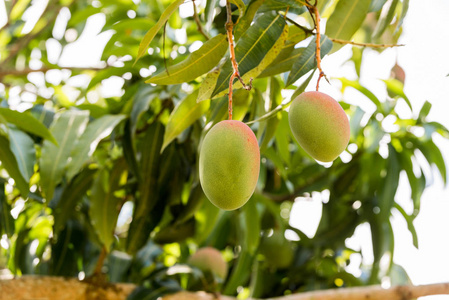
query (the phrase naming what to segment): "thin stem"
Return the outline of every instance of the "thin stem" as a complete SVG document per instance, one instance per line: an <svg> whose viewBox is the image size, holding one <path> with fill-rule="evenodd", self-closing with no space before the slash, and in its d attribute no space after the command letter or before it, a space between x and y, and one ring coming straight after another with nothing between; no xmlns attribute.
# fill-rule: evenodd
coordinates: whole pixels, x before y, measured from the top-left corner
<svg viewBox="0 0 449 300"><path fill-rule="evenodd" d="M105 257L106 259L107 252L105 247L103 247L101 251L96 265L94 271L93 275L100 275L102 272L102 268L104 263Z"/></svg>
<svg viewBox="0 0 449 300"><path fill-rule="evenodd" d="M367 43L363 43L350 41L332 38L328 37L331 41L336 43L343 44L348 44L361 47L380 48L386 48L399 47L406 46L403 44L381 44Z"/></svg>
<svg viewBox="0 0 449 300"><path fill-rule="evenodd" d="M208 40L210 39L209 35L203 30L198 14L196 5L195 0L192 0L194 15L193 15L195 22L196 22L198 31Z"/></svg>

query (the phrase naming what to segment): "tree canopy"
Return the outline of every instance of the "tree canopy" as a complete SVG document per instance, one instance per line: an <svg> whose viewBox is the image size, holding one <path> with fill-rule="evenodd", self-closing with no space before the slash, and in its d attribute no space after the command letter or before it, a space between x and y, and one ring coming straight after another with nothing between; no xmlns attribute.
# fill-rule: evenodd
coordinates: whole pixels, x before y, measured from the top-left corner
<svg viewBox="0 0 449 300"><path fill-rule="evenodd" d="M394 236L390 222L392 210L398 210L406 221L416 247L418 243L413 221L419 213L421 195L432 180L424 170L434 165L446 183L446 164L432 137L438 134L448 139L449 131L440 124L426 119L432 105L428 102L409 119L401 118L395 107L401 100L413 109L404 90L404 72L397 64L383 86L389 96L380 99L357 79L327 78L319 62L347 45L352 48L352 57L346 62L359 76L365 51L379 51L397 45L409 0L231 0L227 1L109 0L78 1L72 0L49 0L46 5L28 0L4 1L6 20L0 30L0 267L16 275L33 274L90 278L104 274L109 282L127 282L140 285L128 299L155 299L162 295L183 290L203 290L232 296L265 298L313 290L374 284L389 276L394 284L407 283L405 270L393 263ZM233 119L246 123L256 135L260 150L260 174L254 194L242 208L232 211L220 210L207 199L199 182L198 155L206 133L217 123L228 118L229 92L232 92ZM315 89L317 75L341 91L340 104L349 118L351 135L348 147L332 164L318 163L299 146L289 127L287 111L292 100L304 91ZM348 248L345 243L359 225L367 223L370 227L374 258L373 265L361 265L362 275L358 278L346 270L352 255L361 251ZM290 223L293 202L306 200L313 195L321 198L322 214L315 236L308 236ZM224 277L192 265L188 259L201 247L212 247L219 250L229 270ZM98 62L90 65L74 64L67 53L75 51L87 34L106 41ZM414 212L410 215L394 200L401 174L408 179ZM346 89L356 90L363 100L373 103L374 111L365 111L358 105L345 103ZM92 19L99 16L105 20L101 32L90 32ZM121 92L111 96L105 90L113 86ZM234 80L235 62L238 66L239 77Z"/></svg>

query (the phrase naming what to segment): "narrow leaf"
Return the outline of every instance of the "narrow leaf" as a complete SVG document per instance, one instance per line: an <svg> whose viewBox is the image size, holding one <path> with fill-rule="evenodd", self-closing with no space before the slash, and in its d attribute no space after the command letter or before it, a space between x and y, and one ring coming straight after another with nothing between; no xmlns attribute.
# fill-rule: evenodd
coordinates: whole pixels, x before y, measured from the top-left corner
<svg viewBox="0 0 449 300"><path fill-rule="evenodd" d="M402 25L405 17L407 14L409 7L409 0L403 0L402 3L402 9L401 16L400 18L396 29L395 32L396 33Z"/></svg>
<svg viewBox="0 0 449 300"><path fill-rule="evenodd" d="M239 231L242 236L241 244L243 251L247 250L249 254L253 255L257 249L259 245L260 240L261 222L260 214L257 209L256 202L251 198L243 207L241 212L239 215Z"/></svg>
<svg viewBox="0 0 449 300"><path fill-rule="evenodd" d="M399 178L400 168L398 158L397 159L398 154L394 148L390 143L387 149L389 149L389 153L387 169L387 174L379 196L379 201L380 215L382 222L387 221L390 215L390 211L394 204L394 197L396 193L399 182Z"/></svg>
<svg viewBox="0 0 449 300"><path fill-rule="evenodd" d="M114 231L119 213L119 206L120 198L115 196L114 192L118 190L120 186L120 180L123 174L126 170L125 166L126 162L123 160L119 160L110 171L105 169L100 172L93 184L91 191L91 204L89 210L89 214L91 218L92 224L100 240L103 244L108 252L110 252L110 248L114 240Z"/></svg>
<svg viewBox="0 0 449 300"><path fill-rule="evenodd" d="M381 103L379 99L369 90L365 87L361 85L358 81L353 81L346 78L339 78L342 84L343 90L347 88L347 87L351 87L359 91L374 103L379 110L381 107Z"/></svg>
<svg viewBox="0 0 449 300"><path fill-rule="evenodd" d="M383 7L377 24L372 35L372 38L375 39L379 38L385 31L386 29L393 19L397 5L399 2L399 0L389 0Z"/></svg>
<svg viewBox="0 0 449 300"><path fill-rule="evenodd" d="M389 93L391 97L399 96L400 97L404 100L411 110L412 110L412 106L410 101L403 91L404 87L404 84L400 81L396 79L390 78L391 79L383 80L386 84L388 93Z"/></svg>
<svg viewBox="0 0 449 300"><path fill-rule="evenodd" d="M16 159L14 154L10 148L10 143L6 137L0 134L0 159L2 167L6 170L11 178L13 178L17 187L21 191L22 196L26 197L29 192L29 185L27 181L23 177Z"/></svg>
<svg viewBox="0 0 449 300"><path fill-rule="evenodd" d="M12 110L8 108L0 107L0 115L4 117L6 121L15 125L23 130L41 137L50 141L55 144L57 144L56 140L46 127L40 122L30 114L26 112L20 112Z"/></svg>
<svg viewBox="0 0 449 300"><path fill-rule="evenodd" d="M370 6L369 11L372 12L376 12L380 10L387 1L388 0L372 0Z"/></svg>
<svg viewBox="0 0 449 300"><path fill-rule="evenodd" d="M57 234L63 229L68 220L75 211L76 204L80 201L92 184L94 177L98 170L94 169L85 168L72 179L64 188L60 196L57 200L52 206L53 210L54 222L54 233ZM56 197L52 199L53 201Z"/></svg>
<svg viewBox="0 0 449 300"><path fill-rule="evenodd" d="M36 151L34 147L34 141L27 134L22 131L15 128L9 128L9 133L10 147L15 156L18 163L19 168L25 180L29 181L31 177L34 172L34 165L36 161Z"/></svg>
<svg viewBox="0 0 449 300"><path fill-rule="evenodd" d="M158 32L166 22L169 18L184 1L185 0L178 0L171 3L162 14L160 18L156 24L146 33L139 46L138 54L137 55L136 59L136 63L144 54L149 45Z"/></svg>
<svg viewBox="0 0 449 300"><path fill-rule="evenodd" d="M270 50L281 36L286 26L285 20L279 15L263 14L255 22L244 34L237 43L235 49L236 60L239 66L239 71L241 76L242 76L249 71L255 68L259 65ZM222 69L218 78L213 95L215 95L227 89L229 85L229 81L233 71L231 62L228 58Z"/></svg>
<svg viewBox="0 0 449 300"><path fill-rule="evenodd" d="M159 89L155 89L155 88L150 86L146 86L139 89L135 96L134 96L132 109L130 117L130 126L131 136L134 137L138 122L141 116L148 110L149 106L153 100L157 97L159 93Z"/></svg>
<svg viewBox="0 0 449 300"><path fill-rule="evenodd" d="M287 86L291 85L308 72L316 67L317 63L316 62L316 38L314 38L306 48L303 52L301 56L294 62L292 69L288 77L286 85ZM321 46L321 57L323 57L331 50L333 45L332 41L328 39L326 35L322 35L320 44Z"/></svg>
<svg viewBox="0 0 449 300"><path fill-rule="evenodd" d="M403 208L397 203L395 203L394 207L399 211L406 221L407 222L407 226L411 234L412 234L413 244L417 249L418 247L418 238L413 222L413 217L407 214Z"/></svg>
<svg viewBox="0 0 449 300"><path fill-rule="evenodd" d="M0 234L1 234L5 233L9 239L10 238L12 237L15 231L15 224L14 219L10 213L12 208L10 204L7 201L7 199L5 191L5 182L2 178L0 181Z"/></svg>
<svg viewBox="0 0 449 300"><path fill-rule="evenodd" d="M204 114L208 110L210 105L210 101L204 101L197 103L197 99L199 90L198 89L179 102L172 112L167 123L165 132L163 145L161 151L162 151L181 133L190 126Z"/></svg>
<svg viewBox="0 0 449 300"><path fill-rule="evenodd" d="M120 121L121 121L126 117L123 115L107 115L95 120L87 125L86 129L77 142L71 153L72 158L67 167L67 175L68 180L74 177L92 155L100 141L111 134L112 131Z"/></svg>
<svg viewBox="0 0 449 300"><path fill-rule="evenodd" d="M333 38L345 40L350 40L354 34L361 26L367 14L371 4L371 0L340 0L337 4L334 11L329 18L326 24L326 35ZM334 52L341 48L343 45L335 45Z"/></svg>
<svg viewBox="0 0 449 300"><path fill-rule="evenodd" d="M178 84L191 81L209 71L217 65L226 52L228 47L228 43L225 34L219 34L203 44L201 48L189 55L186 59L179 63L168 68L168 72L164 70L147 80L146 83L152 83L161 85Z"/></svg>
<svg viewBox="0 0 449 300"><path fill-rule="evenodd" d="M79 137L84 130L88 120L88 112L82 111L66 111L56 116L50 128L50 130L59 145L57 146L45 140L42 148L42 152L40 161L41 185L47 199L47 200L51 200L56 186L61 181L71 153Z"/></svg>
<svg viewBox="0 0 449 300"><path fill-rule="evenodd" d="M199 93L198 95L197 102L201 102L202 101L211 99L213 91L214 91L220 71L217 69L213 69L212 71L207 74L199 89Z"/></svg>

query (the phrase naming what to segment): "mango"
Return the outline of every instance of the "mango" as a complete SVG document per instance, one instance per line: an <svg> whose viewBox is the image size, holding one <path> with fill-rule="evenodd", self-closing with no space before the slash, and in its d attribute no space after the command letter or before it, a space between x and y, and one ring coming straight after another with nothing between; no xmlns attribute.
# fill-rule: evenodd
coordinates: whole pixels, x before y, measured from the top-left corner
<svg viewBox="0 0 449 300"><path fill-rule="evenodd" d="M204 272L208 271L214 274L220 278L225 279L228 271L228 267L226 262L223 258L220 252L216 249L212 247L205 247L200 249L194 254L189 258L188 263L193 266L203 271Z"/></svg>
<svg viewBox="0 0 449 300"><path fill-rule="evenodd" d="M224 210L234 210L239 208L245 204L253 194L258 180L260 168L260 154L258 142L252 130L245 124L239 121L233 120L226 120L218 123L206 134L201 147L199 158L199 179L204 192L208 199L216 206Z"/></svg>
<svg viewBox="0 0 449 300"><path fill-rule="evenodd" d="M350 135L350 127L348 119L344 111L337 101L331 97L321 92L312 91L310 92L304 92L294 99L290 107L288 115L291 131L301 147L311 156L315 159L322 162L331 162L337 158L345 149L348 144Z"/></svg>

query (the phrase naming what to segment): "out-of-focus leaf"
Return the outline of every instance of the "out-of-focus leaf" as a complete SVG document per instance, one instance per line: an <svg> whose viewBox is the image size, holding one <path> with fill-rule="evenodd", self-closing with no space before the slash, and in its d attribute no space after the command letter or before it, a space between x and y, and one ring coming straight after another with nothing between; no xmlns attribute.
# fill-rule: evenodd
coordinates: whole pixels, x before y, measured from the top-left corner
<svg viewBox="0 0 449 300"><path fill-rule="evenodd" d="M188 221L178 225L176 224L172 224L168 226L161 229L154 237L154 241L159 244L180 243L184 241L188 238L193 236L195 232L195 219L191 219Z"/></svg>
<svg viewBox="0 0 449 300"><path fill-rule="evenodd" d="M340 0L337 4L334 11L329 18L326 24L326 29L325 34L332 38L347 40L350 40L354 34L361 26L367 14L371 4L371 0ZM333 53L342 47L341 43L334 46Z"/></svg>
<svg viewBox="0 0 449 300"><path fill-rule="evenodd" d="M414 218L406 213L404 209L397 203L395 203L394 206L401 214L403 216L407 223L407 226L409 230L412 235L413 240L413 244L417 249L418 247L418 237L414 226L413 221Z"/></svg>
<svg viewBox="0 0 449 300"><path fill-rule="evenodd" d="M379 38L384 32L393 19L393 18L395 14L396 7L399 2L399 0L389 0L383 7L377 24L372 35L372 38L375 39Z"/></svg>
<svg viewBox="0 0 449 300"><path fill-rule="evenodd" d="M32 139L28 135L22 131L15 128L9 128L9 135L10 145L11 149L15 156L20 170L25 180L29 181L34 172L34 165L36 161L36 151L34 147L34 143Z"/></svg>
<svg viewBox="0 0 449 300"><path fill-rule="evenodd" d="M288 9L289 12L293 12L298 15L299 15L306 11L306 10L305 6L301 4L297 1L281 0L266 0L263 4L259 9L259 12L276 11L284 11L284 12Z"/></svg>
<svg viewBox="0 0 449 300"><path fill-rule="evenodd" d="M95 120L87 125L86 129L79 139L72 151L71 160L67 166L66 175L69 180L74 177L92 155L100 141L104 138L110 135L115 126L125 118L125 115L107 115Z"/></svg>
<svg viewBox="0 0 449 300"><path fill-rule="evenodd" d="M115 193L120 187L120 181L123 173L126 172L125 164L125 160L120 160L114 164L112 170L103 169L96 178L93 184L91 191L89 214L90 215L92 224L99 238L108 252L114 240L114 231L119 213L119 208L118 206L121 199L116 196Z"/></svg>
<svg viewBox="0 0 449 300"><path fill-rule="evenodd" d="M202 116L208 110L210 105L210 101L202 101L197 104L197 99L199 91L198 89L192 93L185 98L180 102L177 105L170 115L166 128L164 136L164 141L161 150L162 151L180 134L186 129L190 126Z"/></svg>
<svg viewBox="0 0 449 300"><path fill-rule="evenodd" d="M178 0L171 3L162 14L160 18L156 24L146 33L139 46L138 54L137 55L136 59L136 63L144 54L149 45L158 32L167 21L169 18L178 8L184 1L185 0Z"/></svg>
<svg viewBox="0 0 449 300"><path fill-rule="evenodd" d="M359 91L375 104L378 109L382 108L381 107L381 103L377 97L369 90L363 86L357 81L348 80L347 78L339 78L340 82L341 80L343 90L347 88L347 87L351 87Z"/></svg>
<svg viewBox="0 0 449 300"><path fill-rule="evenodd" d="M206 23L205 28L208 32L211 28L214 17L215 8L217 0L207 0L205 8L205 11L203 15L204 15Z"/></svg>
<svg viewBox="0 0 449 300"><path fill-rule="evenodd" d="M57 144L56 140L52 134L44 125L31 115L26 112L20 113L22 112L15 111L8 108L0 107L0 115L4 117L6 121L15 125L21 129L30 133L41 137L48 140L55 144Z"/></svg>
<svg viewBox="0 0 449 300"><path fill-rule="evenodd" d="M286 85L287 86L291 85L308 72L316 67L316 37L310 43L304 50L301 56L298 57L291 68L292 70L289 75L287 80ZM333 45L332 41L328 39L326 35L321 35L321 42L320 40L321 47L321 51L320 53L322 58L331 50Z"/></svg>
<svg viewBox="0 0 449 300"><path fill-rule="evenodd" d="M290 127L288 121L288 112L284 111L281 113L282 117L278 126L275 136L277 152L279 153L279 155L287 165L290 165L291 158L290 157L290 142L289 135L287 134L290 130Z"/></svg>
<svg viewBox="0 0 449 300"><path fill-rule="evenodd" d="M250 277L253 258L247 250L243 250L239 254L235 263L235 267L233 268L224 288L224 295L232 295L236 293L238 287L244 284L248 279Z"/></svg>
<svg viewBox="0 0 449 300"><path fill-rule="evenodd" d="M183 61L175 65L168 67L168 71L164 70L147 80L146 83L152 83L161 85L178 84L191 81L209 71L217 65L226 52L228 47L228 43L224 34L220 34L206 42L196 51L192 53Z"/></svg>
<svg viewBox="0 0 449 300"><path fill-rule="evenodd" d="M418 143L417 147L422 153L426 158L426 159L429 163L430 164L435 164L439 171L445 184L446 182L447 174L446 165L443 157L440 150L431 139L430 139L423 142Z"/></svg>
<svg viewBox="0 0 449 300"><path fill-rule="evenodd" d="M244 34L241 39L237 42L235 49L236 60L239 66L240 75L242 76L259 65L267 54L273 47L282 34L286 25L284 18L279 15L262 14L255 22ZM224 65L218 77L217 83L214 90L213 95L215 95L229 88L229 81L233 70L229 58Z"/></svg>
<svg viewBox="0 0 449 300"><path fill-rule="evenodd" d="M8 239L12 237L15 231L15 224L14 219L10 213L12 208L11 207L7 201L5 191L5 182L2 178L2 180L0 180L0 234L4 233L3 232L7 235Z"/></svg>
<svg viewBox="0 0 449 300"><path fill-rule="evenodd" d="M120 76L120 77L124 74L128 72L135 72L135 69L131 67L124 67L118 68L114 67L110 67L100 71L96 73L89 83L89 84L86 90L88 91L94 87L100 82L113 76Z"/></svg>
<svg viewBox="0 0 449 300"><path fill-rule="evenodd" d="M403 23L404 19L407 14L409 7L409 0L403 0L402 3L402 10L401 14L397 27L395 31L395 33L399 30Z"/></svg>
<svg viewBox="0 0 449 300"><path fill-rule="evenodd" d="M432 104L428 101L426 101L423 105L419 113L418 119L422 121L420 122L424 122L426 117L427 117L429 113L432 106Z"/></svg>
<svg viewBox="0 0 449 300"><path fill-rule="evenodd" d="M389 152L387 168L387 174L385 178L384 183L380 192L379 197L380 219L384 222L389 219L391 209L394 204L394 198L399 182L399 176L401 169L399 165L398 156L399 155L391 144L388 145Z"/></svg>
<svg viewBox="0 0 449 300"><path fill-rule="evenodd" d="M130 125L131 135L133 138L137 127L138 122L141 116L148 110L149 106L153 100L157 97L160 91L153 87L150 86L146 87L141 87L134 97L132 109L130 117Z"/></svg>
<svg viewBox="0 0 449 300"><path fill-rule="evenodd" d="M131 127L131 121L127 120L125 124L124 131L122 147L123 145L123 154L131 172L140 182L140 172L136 157L136 155L130 127Z"/></svg>
<svg viewBox="0 0 449 300"><path fill-rule="evenodd" d="M17 187L20 191L23 197L27 196L29 192L29 184L22 175L21 170L20 172L19 166L14 154L10 148L10 143L6 137L0 134L0 159L2 166L14 180Z"/></svg>
<svg viewBox="0 0 449 300"><path fill-rule="evenodd" d="M199 183L195 184L197 185L194 185L190 193L189 198L187 203L180 214L176 219L176 223L182 223L194 216L195 212L199 210L201 207L206 197Z"/></svg>
<svg viewBox="0 0 449 300"><path fill-rule="evenodd" d="M351 140L356 140L356 139L360 133L361 128L362 129L361 125L361 121L365 113L360 107L356 107L355 111L354 111L352 116L351 114L350 123L350 130Z"/></svg>
<svg viewBox="0 0 449 300"><path fill-rule="evenodd" d="M388 0L372 0L370 6L369 11L372 12L376 12L380 10L387 1Z"/></svg>
<svg viewBox="0 0 449 300"><path fill-rule="evenodd" d="M140 196L137 200L134 209L133 219L130 226L127 243L127 251L132 254L142 247L146 242L153 228L146 225L153 220L148 218L152 210L157 203L158 197L158 190L157 183L160 160L160 155L165 128L160 122L154 122L147 130L140 148L141 158L139 163L140 167L140 179L139 186Z"/></svg>
<svg viewBox="0 0 449 300"><path fill-rule="evenodd" d="M98 170L96 169L85 168L68 183L64 188L61 194L57 199L57 203L50 202L51 206L53 210L54 222L54 234L56 235L64 228L66 223L73 213L74 213L76 204L80 201L92 184L94 177ZM55 196L52 200L55 200Z"/></svg>
<svg viewBox="0 0 449 300"><path fill-rule="evenodd" d="M256 205L256 202L251 198L243 207L239 215L238 230L240 236L241 234L241 241L242 251L247 251L251 255L253 255L259 246L261 226L261 217Z"/></svg>
<svg viewBox="0 0 449 300"><path fill-rule="evenodd" d="M230 2L236 5L239 11L239 17L236 23L238 23L240 19L244 14L246 9L245 3L241 0L230 0Z"/></svg>
<svg viewBox="0 0 449 300"><path fill-rule="evenodd" d="M56 116L50 128L50 131L56 139L58 146L49 142L48 140L45 140L42 148L40 163L41 185L47 199L50 200L53 196L54 190L57 184L61 181L71 153L79 137L84 130L88 120L88 112L84 111L66 111L57 115Z"/></svg>

